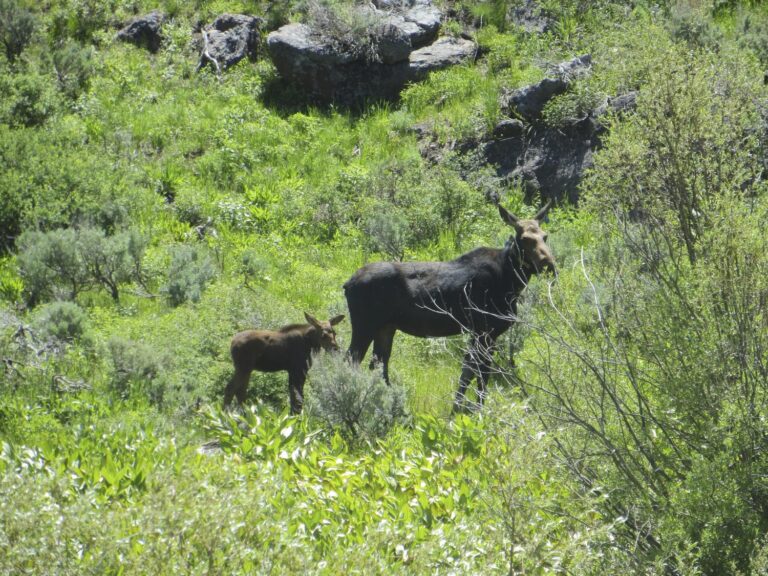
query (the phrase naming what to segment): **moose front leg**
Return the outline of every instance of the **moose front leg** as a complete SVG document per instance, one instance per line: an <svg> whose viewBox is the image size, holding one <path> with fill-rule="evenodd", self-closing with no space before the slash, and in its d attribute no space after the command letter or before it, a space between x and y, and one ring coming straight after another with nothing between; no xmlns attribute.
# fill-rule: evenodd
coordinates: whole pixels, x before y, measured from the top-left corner
<svg viewBox="0 0 768 576"><path fill-rule="evenodd" d="M289 389L290 409L291 415L297 415L301 413L303 408L303 395L304 385L306 378L306 370L289 371Z"/></svg>
<svg viewBox="0 0 768 576"><path fill-rule="evenodd" d="M477 357L476 347L473 342L465 354L462 363L462 369L459 381L459 385L454 402L452 412L455 413L464 411L466 408L466 391L472 379L478 374Z"/></svg>
<svg viewBox="0 0 768 576"><path fill-rule="evenodd" d="M496 345L495 338L489 337L481 342L477 349L479 369L477 381L478 389L478 397L481 408L485 401L487 394L487 386L492 371L493 361L493 356L496 349Z"/></svg>

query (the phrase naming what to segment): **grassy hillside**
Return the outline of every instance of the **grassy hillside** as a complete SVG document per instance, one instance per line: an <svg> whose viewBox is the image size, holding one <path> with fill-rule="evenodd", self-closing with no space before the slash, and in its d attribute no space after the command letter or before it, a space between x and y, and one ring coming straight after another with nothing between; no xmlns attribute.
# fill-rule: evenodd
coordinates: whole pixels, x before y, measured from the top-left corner
<svg viewBox="0 0 768 576"><path fill-rule="evenodd" d="M0 0L0 524L0 574L458 573L499 574L599 573L762 574L768 565L768 464L764 455L768 394L768 257L765 234L767 11L761 2L540 2L553 23L548 33L527 33L509 18L518 1L445 0L442 34L469 34L480 46L477 62L445 70L405 89L397 102L375 103L358 110L312 104L280 79L265 50L218 76L208 67L198 71L197 29L225 11L265 17L265 32L305 18L310 7L346 14L351 2L55 0L44 3ZM544 120L560 128L609 96L637 92L636 109L611 118L575 206L558 204L545 225L559 266L558 279L536 278L525 292L519 325L501 340L489 404L477 414L449 416L465 343L462 337L426 340L397 334L391 368L396 390L378 388L383 403L402 390L408 415L391 422L373 408L349 430L322 403L323 388L378 386L378 376L326 358L309 374L308 409L302 417L287 417L287 374L253 374L246 409L227 413L219 404L232 371L228 341L237 330L302 322L304 310L322 318L348 313L341 286L361 264L379 260L446 260L480 245L501 247L510 234L489 198L496 195L517 215L533 216L540 200L500 177L471 150L504 118L500 94L542 79L549 66L583 53L592 54L593 72L546 106ZM115 40L115 31L130 17L159 7L169 15L157 54ZM342 348L349 343L349 324L338 325Z"/></svg>

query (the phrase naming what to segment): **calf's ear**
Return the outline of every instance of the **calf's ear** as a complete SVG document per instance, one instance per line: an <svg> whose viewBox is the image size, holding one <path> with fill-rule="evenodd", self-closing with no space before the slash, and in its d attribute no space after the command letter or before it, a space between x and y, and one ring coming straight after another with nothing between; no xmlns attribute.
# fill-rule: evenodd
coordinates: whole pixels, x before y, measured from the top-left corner
<svg viewBox="0 0 768 576"><path fill-rule="evenodd" d="M330 319L329 322L332 326L334 326L339 323L343 321L345 319L345 315L337 315Z"/></svg>
<svg viewBox="0 0 768 576"><path fill-rule="evenodd" d="M306 312L304 312L305 317L308 323L315 327L315 328L322 329L322 326L318 320L310 314Z"/></svg>

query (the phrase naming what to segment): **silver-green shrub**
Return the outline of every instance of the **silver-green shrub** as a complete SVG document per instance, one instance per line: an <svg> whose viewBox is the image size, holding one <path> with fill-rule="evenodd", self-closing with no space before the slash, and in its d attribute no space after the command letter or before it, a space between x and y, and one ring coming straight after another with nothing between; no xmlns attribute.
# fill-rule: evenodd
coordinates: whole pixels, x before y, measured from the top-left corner
<svg viewBox="0 0 768 576"><path fill-rule="evenodd" d="M310 373L311 385L307 390L306 407L307 413L324 421L328 424L339 429L343 434L351 439L372 439L384 436L396 423L405 421L408 417L405 390L397 384L386 385L379 370L369 371L352 364L341 354L320 354L315 359Z"/></svg>
<svg viewBox="0 0 768 576"><path fill-rule="evenodd" d="M172 253L172 258L168 274L168 282L164 288L170 304L175 307L180 305L187 301L198 302L207 285L215 275L214 265L209 257L193 247L187 246L179 246Z"/></svg>

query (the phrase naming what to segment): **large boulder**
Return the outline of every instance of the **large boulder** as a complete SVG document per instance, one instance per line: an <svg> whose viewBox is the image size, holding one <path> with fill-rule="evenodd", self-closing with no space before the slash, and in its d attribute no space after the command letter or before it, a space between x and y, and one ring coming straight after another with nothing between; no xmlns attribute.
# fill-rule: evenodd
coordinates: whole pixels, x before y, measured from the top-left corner
<svg viewBox="0 0 768 576"><path fill-rule="evenodd" d="M214 22L203 31L204 43L200 62L201 66L207 63L217 66L222 70L229 68L245 58L256 59L260 30L263 20L257 17L239 14L222 14L214 20Z"/></svg>
<svg viewBox="0 0 768 576"><path fill-rule="evenodd" d="M359 9L368 11L366 15L375 21L368 35L376 40L366 49L350 45L346 39L333 38L322 30L316 30L305 24L288 24L268 35L267 45L274 64L284 79L300 87L314 100L354 106L369 100L394 99L407 83L422 79L431 71L441 69L474 57L476 50L474 43L461 39L442 38L434 41L440 26L440 12L425 0L386 3L382 0L369 7Z"/></svg>
<svg viewBox="0 0 768 576"><path fill-rule="evenodd" d="M116 36L118 40L130 43L144 48L153 53L158 51L162 43L162 27L167 18L165 14L158 9L147 14L141 15L134 18L119 31Z"/></svg>

